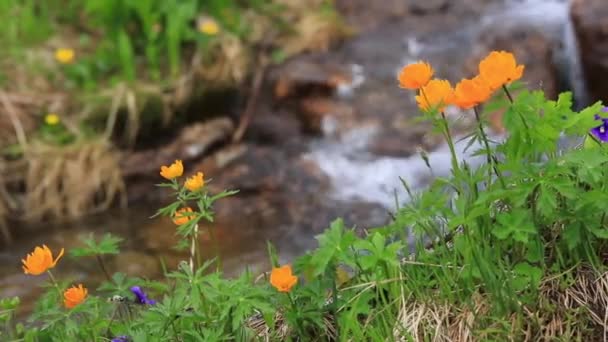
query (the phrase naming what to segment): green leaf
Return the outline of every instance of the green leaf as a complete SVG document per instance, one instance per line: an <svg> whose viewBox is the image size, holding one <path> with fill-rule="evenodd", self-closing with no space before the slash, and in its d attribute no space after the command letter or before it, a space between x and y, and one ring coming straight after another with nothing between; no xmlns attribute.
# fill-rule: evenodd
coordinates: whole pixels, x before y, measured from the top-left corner
<svg viewBox="0 0 608 342"><path fill-rule="evenodd" d="M74 248L69 252L72 257L87 257L101 255L116 255L120 252L118 248L119 243L123 241L123 239L117 236L115 236L107 232L98 243L92 234L87 238L83 239L83 243L84 243L86 247Z"/></svg>
<svg viewBox="0 0 608 342"><path fill-rule="evenodd" d="M352 231L345 229L343 219L337 219L331 223L330 228L316 238L319 242L319 247L311 257L311 263L313 267L313 276L318 276L324 274L330 264L335 264L340 258L340 256L347 252L349 247L356 239Z"/></svg>

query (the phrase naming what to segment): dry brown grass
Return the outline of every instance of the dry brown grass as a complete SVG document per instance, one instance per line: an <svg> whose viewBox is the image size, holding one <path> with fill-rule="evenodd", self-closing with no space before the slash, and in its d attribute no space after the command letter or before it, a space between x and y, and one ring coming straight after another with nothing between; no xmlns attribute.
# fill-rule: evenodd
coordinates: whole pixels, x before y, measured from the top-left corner
<svg viewBox="0 0 608 342"><path fill-rule="evenodd" d="M106 140L88 141L68 147L56 147L40 144L32 145L25 154L26 166L24 173L25 194L23 206L24 210L23 216L26 221L39 221L45 219L60 220L77 218L89 213L103 211L110 207L116 198L124 198L125 187L118 161L118 154Z"/></svg>
<svg viewBox="0 0 608 342"><path fill-rule="evenodd" d="M522 315L514 314L501 321L492 318L489 312L490 304L488 298L480 294L474 297L470 305L454 305L431 303L422 303L401 298L399 319L394 331L394 339L398 341L445 341L455 342L495 340L516 341L608 341L608 273L598 275L589 269L578 269L570 286L564 286L564 278L551 278L544 281L541 288L539 307L534 309L522 307Z"/></svg>

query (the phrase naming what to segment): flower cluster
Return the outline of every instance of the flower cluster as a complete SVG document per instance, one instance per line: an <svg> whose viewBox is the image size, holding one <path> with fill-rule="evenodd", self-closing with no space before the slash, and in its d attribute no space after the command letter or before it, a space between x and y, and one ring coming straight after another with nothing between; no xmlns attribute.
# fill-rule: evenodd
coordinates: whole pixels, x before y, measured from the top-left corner
<svg viewBox="0 0 608 342"><path fill-rule="evenodd" d="M171 181L171 185L176 190L180 189L176 180L183 175L184 169L183 164L181 160L175 160L175 162L168 166L161 166L160 175L164 178ZM204 173L198 172L184 181L184 188L190 192L190 194L195 195L201 191L205 185ZM183 225L191 221L195 215L193 209L190 207L185 206L175 211L173 217L173 221L177 226Z"/></svg>
<svg viewBox="0 0 608 342"><path fill-rule="evenodd" d="M469 109L481 104L488 100L496 90L514 81L518 80L523 76L524 66L518 65L513 54L503 51L493 51L479 63L479 74L470 79L463 79L453 88L448 80L432 79L434 71L428 63L422 61L403 67L398 76L400 87L419 91L416 100L420 109L425 112L431 112L436 111L443 112L446 106L454 105L464 109Z"/></svg>
<svg viewBox="0 0 608 342"><path fill-rule="evenodd" d="M58 289L58 286L55 282L50 270L55 267L57 263L64 253L63 247L55 259L51 250L45 245L41 246L37 246L32 253L28 254L25 259L22 259L22 267L25 274L38 275L47 272ZM88 290L81 284L68 289L63 292L64 304L66 308L71 309L83 302L87 298Z"/></svg>

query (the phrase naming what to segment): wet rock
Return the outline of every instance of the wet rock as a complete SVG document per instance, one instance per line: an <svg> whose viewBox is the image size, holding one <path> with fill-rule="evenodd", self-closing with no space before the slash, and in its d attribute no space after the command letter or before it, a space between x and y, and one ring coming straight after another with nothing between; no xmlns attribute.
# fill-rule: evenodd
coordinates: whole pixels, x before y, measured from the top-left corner
<svg viewBox="0 0 608 342"><path fill-rule="evenodd" d="M606 19L608 16L608 2L601 0L573 0L571 7L571 15L578 40L582 64L589 92L592 100L599 100L608 101L608 56L608 23Z"/></svg>
<svg viewBox="0 0 608 342"><path fill-rule="evenodd" d="M336 5L341 14L345 16L349 24L359 31L365 31L376 27L380 24L393 20L397 20L408 15L409 11L407 1L399 0L367 1L369 0L337 0Z"/></svg>
<svg viewBox="0 0 608 342"><path fill-rule="evenodd" d="M199 158L215 146L229 139L235 127L229 118L218 118L206 122L193 124L182 129L176 139L170 144L158 149L137 152L126 155L121 164L124 176L128 177L136 175L144 175L157 174L160 165L168 165L176 159L180 159L185 161Z"/></svg>
<svg viewBox="0 0 608 342"><path fill-rule="evenodd" d="M301 137L301 124L298 118L293 113L285 111L279 111L275 114L269 110L261 110L253 116L245 135L245 140L266 145L279 145Z"/></svg>
<svg viewBox="0 0 608 342"><path fill-rule="evenodd" d="M276 68L270 72L269 79L274 86L274 94L276 99L283 100L291 96L306 97L312 93L321 94L331 94L338 86L352 82L352 78L348 69L342 65L329 62L323 63L304 57L293 59Z"/></svg>
<svg viewBox="0 0 608 342"><path fill-rule="evenodd" d="M288 151L254 145L238 145L221 150L197 166L197 168L202 170L213 180L209 185L210 191L217 192L227 189L238 189L242 193L254 193L280 191L297 184L305 184L309 187L317 183L320 187L327 184L327 180L317 167L297 158L298 150L292 156Z"/></svg>
<svg viewBox="0 0 608 342"><path fill-rule="evenodd" d="M412 14L423 15L431 13L441 12L445 12L449 8L450 2L447 0L427 0L423 1L415 0L410 0L406 2L408 2L408 6Z"/></svg>

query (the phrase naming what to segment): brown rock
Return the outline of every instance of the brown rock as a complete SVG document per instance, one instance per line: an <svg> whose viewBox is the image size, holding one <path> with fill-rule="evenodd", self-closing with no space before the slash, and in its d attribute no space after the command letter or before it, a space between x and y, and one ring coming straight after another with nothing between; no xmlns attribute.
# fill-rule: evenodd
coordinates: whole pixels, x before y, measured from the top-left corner
<svg viewBox="0 0 608 342"><path fill-rule="evenodd" d="M608 101L608 20L608 3L604 0L573 0L571 7L571 15L574 25L575 33L578 39L579 47L583 69L587 83L589 94L592 101L599 100Z"/></svg>
<svg viewBox="0 0 608 342"><path fill-rule="evenodd" d="M344 120L348 121L350 119L352 120L354 112L352 105L329 98L313 97L300 100L299 107L300 111L299 111L302 122L307 131L318 134L323 133L323 120L328 117L331 117L335 120L343 121Z"/></svg>
<svg viewBox="0 0 608 342"><path fill-rule="evenodd" d="M431 13L442 12L446 11L449 7L450 3L448 0L427 0L423 1L415 0L411 0L406 2L408 2L408 6L410 10L413 14L419 14L423 15Z"/></svg>
<svg viewBox="0 0 608 342"><path fill-rule="evenodd" d="M280 100L292 96L306 96L313 93L331 94L336 87L342 84L347 84L352 82L350 71L340 64L334 63L321 63L306 57L293 59L276 68L270 72L269 79L274 85L274 92L275 98Z"/></svg>
<svg viewBox="0 0 608 342"><path fill-rule="evenodd" d="M176 139L170 144L159 149L151 150L147 150L126 155L121 164L124 176L145 175L156 174L161 165L168 165L176 159L187 160L191 160L201 157L216 145L229 139L234 129L234 125L230 119L224 117L215 119L202 123L197 123L183 128Z"/></svg>

